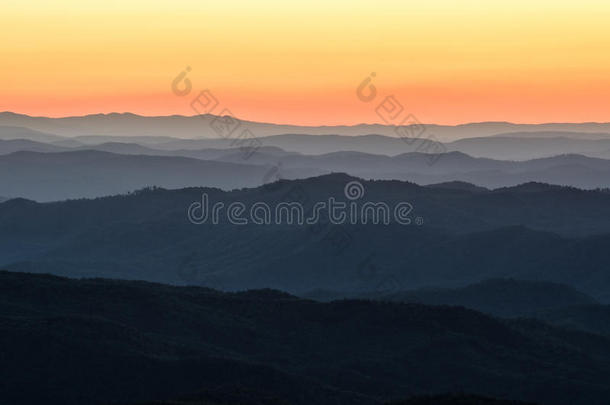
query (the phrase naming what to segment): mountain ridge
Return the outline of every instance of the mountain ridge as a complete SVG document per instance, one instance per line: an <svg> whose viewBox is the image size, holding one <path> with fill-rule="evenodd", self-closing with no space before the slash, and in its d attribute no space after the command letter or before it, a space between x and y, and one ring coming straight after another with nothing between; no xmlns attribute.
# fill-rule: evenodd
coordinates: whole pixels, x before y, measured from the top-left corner
<svg viewBox="0 0 610 405"><path fill-rule="evenodd" d="M181 137L205 134L208 138L214 132L194 123L199 124L213 120L217 116L210 114L187 116L176 115L147 117L131 113L94 114L79 116L53 118L47 117L36 117L10 112L0 112L0 125L8 124L27 127L41 131L55 132L59 135L111 134L126 135L162 135L172 132L167 128L173 128L174 133L180 133ZM481 122L460 124L454 126L433 124L425 124L426 129L442 141L460 138L468 134L477 135L485 134L489 135L514 130L518 128L556 130L560 128L567 130L579 129L593 132L610 132L610 123L574 123L517 124L501 122ZM333 130L340 132L344 135L351 135L369 133L378 133L384 135L396 135L392 126L379 124L366 124L327 126L299 126L282 124L264 123L238 119L244 126L254 130L255 136L265 136L274 134L296 132L319 134L327 133ZM117 127L113 128L108 125L109 120L128 122L147 121L156 123L143 129L131 126ZM182 128L172 125L179 121L190 128ZM105 125L92 129L93 123L105 122ZM607 130L600 131L600 127ZM59 122L63 125L53 124ZM86 125L82 121L88 121Z"/></svg>
<svg viewBox="0 0 610 405"><path fill-rule="evenodd" d="M608 337L549 326L539 321L503 321L469 309L355 300L320 303L275 293L262 292L230 293L191 287L177 287L133 281L97 279L74 279L0 271L0 332L0 344L12 349L4 354L0 378L3 398L15 405L38 403L132 403L183 397L207 390L241 391L244 399L257 399L256 392L265 392L294 405L352 405L378 405L391 399L451 392L468 392L489 397L566 405L577 399L595 405L606 403L610 395L604 376L609 370L610 341ZM24 385L36 384L37 390L23 390ZM447 379L438 379L438 369L445 371Z"/></svg>
<svg viewBox="0 0 610 405"><path fill-rule="evenodd" d="M411 225L329 224L323 220L314 226L280 224L236 226L223 217L218 224L193 225L187 217L188 208L205 193L211 203L230 204L238 200L248 207L258 201L273 207L279 203L303 197L304 210L331 197L345 202L344 186L357 178L340 173L303 180L284 180L254 189L238 189L228 192L213 188L147 189L137 193L104 198L47 203L13 200L0 204L0 266L17 271L42 272L73 276L102 276L208 286L227 290L269 287L294 293L332 286L341 291L367 291L409 289L427 286L454 287L490 278L510 278L559 282L570 285L604 302L610 302L610 279L601 264L609 260L607 246L610 236L610 194L602 191L584 191L560 187L536 187L532 190L506 189L486 192L425 187L398 181L360 181L366 191L363 201L383 201L390 206L406 200L413 206Z"/></svg>

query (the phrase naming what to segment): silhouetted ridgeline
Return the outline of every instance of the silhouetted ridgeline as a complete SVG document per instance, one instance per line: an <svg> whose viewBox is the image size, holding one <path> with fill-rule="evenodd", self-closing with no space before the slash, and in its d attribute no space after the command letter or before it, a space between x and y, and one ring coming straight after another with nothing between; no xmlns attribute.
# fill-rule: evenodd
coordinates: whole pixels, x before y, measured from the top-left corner
<svg viewBox="0 0 610 405"><path fill-rule="evenodd" d="M0 192L7 196L28 198L38 201L51 201L71 198L96 197L121 193L149 186L176 188L205 185L228 189L259 186L268 180L271 172L275 173L276 178L295 179L340 172L367 179L404 180L424 185L442 183L466 182L489 188L507 187L529 182L540 182L588 189L607 188L610 184L610 160L594 158L575 154L566 154L520 162L472 157L459 151L436 155L416 152L400 153L393 157L362 152L342 151L317 155L305 155L262 144L255 147L161 150L157 144L150 147L136 144L115 142L92 145L65 147L26 140L0 140ZM316 136L306 136L305 143L316 142Z"/></svg>
<svg viewBox="0 0 610 405"><path fill-rule="evenodd" d="M195 116L181 116L177 115L150 117L127 113L94 114L82 116L55 118L35 117L6 111L0 113L0 126L24 127L66 137L88 135L121 136L128 134L133 137L166 138L168 133L180 138L217 138L218 134L210 127L210 122L217 117L210 114ZM454 126L426 124L426 129L442 140L486 136L510 132L554 131L559 133L572 132L579 132L586 136L596 138L602 133L610 133L610 123L559 123L537 124L516 124L508 122L483 122L463 124ZM353 136L358 135L375 134L396 136L395 125L365 124L346 126L304 126L271 124L240 120L242 125L260 137L283 134L309 134L313 135L332 134Z"/></svg>
<svg viewBox="0 0 610 405"><path fill-rule="evenodd" d="M0 193L9 197L48 201L116 194L150 186L170 188L212 186L227 189L260 186L270 170L278 170L278 176L287 180L340 172L367 179L397 179L424 185L461 181L488 188L508 187L528 182L540 182L589 189L610 187L610 134L601 130L610 128L610 124L567 124L528 126L500 123L482 123L451 127L430 126L461 135L460 139L433 150L419 147L421 140L401 138L390 127L377 125L367 126L382 132L363 132L364 126L344 127L347 133L360 136L339 135L331 131L340 127L310 128L314 132L290 132L276 133L277 125L250 123L272 131L253 132L254 136L248 139L206 138L195 129L211 130L209 123L214 117L141 117L131 114L114 114L56 119L23 116L10 113L0 113ZM76 136L66 137L18 126L27 122L37 129L47 128ZM165 136L184 132L192 137L185 139ZM96 128L98 135L86 135ZM538 127L546 130L530 132ZM512 131L502 134L501 129ZM583 132L573 132L580 127Z"/></svg>
<svg viewBox="0 0 610 405"><path fill-rule="evenodd" d="M303 297L323 302L341 299L365 299L388 302L418 303L428 305L442 305L461 306L499 317L515 318L524 317L539 319L554 325L576 330L605 335L610 335L610 306L600 304L593 298L566 285L537 281L526 281L510 279L487 280L460 288L447 289L435 288L427 288L407 291L354 293L323 290L317 290L306 293Z"/></svg>
<svg viewBox="0 0 610 405"><path fill-rule="evenodd" d="M229 189L262 184L267 167L211 161L180 157L133 155L126 155L90 150L88 151L53 153L19 152L0 157L0 178L1 190L5 195L23 197L43 201L63 200L70 198L96 197L107 195L123 193L151 185L178 188L202 184Z"/></svg>
<svg viewBox="0 0 610 405"><path fill-rule="evenodd" d="M455 305L462 306L500 317L515 317L534 316L539 312L559 310L570 307L580 307L595 306L599 304L596 300L589 296L580 292L569 286L555 283L536 281L526 281L510 279L493 279L480 282L463 287L450 289L430 288L416 290L387 293L382 292L353 294L345 294L329 291L313 291L303 296L316 300L325 301L347 298L371 299L385 301L419 303L429 305Z"/></svg>
<svg viewBox="0 0 610 405"><path fill-rule="evenodd" d="M530 184L482 193L476 190L421 187L410 183L391 181L362 182L366 191L362 201L382 201L392 205L402 200L413 204L412 225L331 225L326 223L315 226L281 225L233 225L229 223L194 225L187 218L187 208L206 191L211 202L243 202L247 206L262 200L272 206L283 201L303 201L306 206L333 197L344 201L344 185L353 178L339 174L295 181L283 181L267 187L226 192L216 189L149 190L123 196L42 204L21 200L7 201L0 206L0 265L13 270L54 273L69 276L97 276L212 286L227 289L261 288L270 287L297 293L320 289L357 292L413 289L426 286L453 287L492 278L553 281L571 285L603 302L610 302L610 274L606 271L610 256L610 194L537 184ZM418 217L424 222L416 225Z"/></svg>
<svg viewBox="0 0 610 405"><path fill-rule="evenodd" d="M567 328L583 330L587 332L610 335L610 305L578 305L580 306L561 307L552 309L542 310L536 313L535 317L543 320L549 323Z"/></svg>
<svg viewBox="0 0 610 405"><path fill-rule="evenodd" d="M68 404L127 403L203 396L209 403L226 404L222 398L241 398L240 404L284 403L295 404L379 404L394 399L451 392L467 392L487 397L531 401L543 404L607 404L610 396L607 378L610 372L610 338L552 327L536 321L501 321L469 309L353 300L320 303L269 290L228 293L199 288L102 279L72 280L53 276L0 272L0 397L9 404ZM459 403L459 397L445 397L441 403ZM261 398L276 399L265 403Z"/></svg>

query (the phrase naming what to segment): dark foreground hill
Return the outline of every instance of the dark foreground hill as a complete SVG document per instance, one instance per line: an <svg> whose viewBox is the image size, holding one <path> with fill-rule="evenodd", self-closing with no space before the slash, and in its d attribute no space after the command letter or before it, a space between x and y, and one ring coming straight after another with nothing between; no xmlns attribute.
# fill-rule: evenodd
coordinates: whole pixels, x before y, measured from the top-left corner
<svg viewBox="0 0 610 405"><path fill-rule="evenodd" d="M577 329L594 333L603 334L610 336L610 306L606 305L581 305L561 308L557 308L540 311L535 314L536 317L550 323L560 326L573 329Z"/></svg>
<svg viewBox="0 0 610 405"><path fill-rule="evenodd" d="M53 276L0 272L0 397L9 404L65 404L128 403L187 397L211 390L254 391L253 398L264 396L293 404L377 404L394 399L449 392L467 392L488 397L525 400L548 404L606 404L610 399L610 338L556 328L534 321L500 321L477 312L460 308L363 301L312 302L270 289L227 294L208 289L100 279L72 280Z"/></svg>
<svg viewBox="0 0 610 405"><path fill-rule="evenodd" d="M527 405L527 404L519 401L505 400L500 400L478 396L459 394L454 395L426 396L413 398L403 401L392 402L387 405Z"/></svg>
<svg viewBox="0 0 610 405"><path fill-rule="evenodd" d="M182 398L177 400L161 401L154 401L150 402L133 404L134 405L289 405L285 401L252 391L244 390L224 390L220 390L206 391L193 396ZM448 394L450 395L420 396L401 401L395 401L389 402L384 405L536 405L532 403L510 400L502 400L473 395L459 394Z"/></svg>

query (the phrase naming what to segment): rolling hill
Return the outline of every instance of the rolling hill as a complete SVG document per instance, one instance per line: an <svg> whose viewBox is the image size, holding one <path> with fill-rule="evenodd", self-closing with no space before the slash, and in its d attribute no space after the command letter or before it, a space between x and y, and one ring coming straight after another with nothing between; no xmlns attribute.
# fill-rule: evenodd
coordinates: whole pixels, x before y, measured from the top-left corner
<svg viewBox="0 0 610 405"><path fill-rule="evenodd" d="M261 178L249 174L232 180L235 173L247 166L259 173L274 173L273 178L297 179L336 172L341 172L367 179L404 180L424 185L441 183L464 182L487 188L509 187L529 182L539 182L590 189L610 187L610 160L592 158L580 155L564 155L520 162L475 158L460 152L449 152L432 158L429 154L413 152L390 156L358 152L336 152L317 155L306 155L286 151L275 146L262 146L252 151L237 148L221 149L189 149L163 150L137 144L121 143L106 143L71 148L25 140L0 141L0 163L6 175L17 174L0 180L0 193L14 197L21 197L44 201L71 198L92 197L125 192L147 186L161 186L171 188L188 186L211 185L227 189L238 187L252 187L262 184ZM110 173L117 173L113 180L109 178ZM69 163L74 170L64 170ZM217 162L198 162L194 159ZM208 173L200 175L206 167ZM83 183L82 176L89 179Z"/></svg>
<svg viewBox="0 0 610 405"><path fill-rule="evenodd" d="M278 291L265 290L224 293L207 289L102 279L73 280L51 276L0 272L0 353L4 367L0 368L0 395L10 404L134 403L194 396L203 391L208 399L223 392L244 400L239 404L379 404L392 399L451 392L467 392L481 396L566 405L577 401L594 405L607 403L610 395L606 377L610 371L610 341L607 337L555 328L537 321L501 321L474 311L458 308L351 300L322 303L301 299ZM271 398L268 402L250 402L258 399Z"/></svg>
<svg viewBox="0 0 610 405"><path fill-rule="evenodd" d="M610 335L610 306L606 305L576 305L568 307L543 310L538 311L534 316L539 319L565 328L576 329L599 334Z"/></svg>
<svg viewBox="0 0 610 405"><path fill-rule="evenodd" d="M594 307L599 303L591 297L576 290L569 286L555 283L536 281L528 281L509 279L490 279L463 287L448 289L438 289L431 288L408 291L400 291L387 294L382 293L354 294L355 295L335 293L328 291L311 292L305 297L326 301L344 298L351 298L370 299L394 302L419 303L429 305L444 305L461 306L499 317L535 317L539 313L552 313L576 307Z"/></svg>
<svg viewBox="0 0 610 405"><path fill-rule="evenodd" d="M193 225L187 218L187 208L207 194L210 202L229 204L240 201L248 208L256 202L266 202L271 208L282 202L300 202L309 210L316 201L326 201L331 197L345 202L344 186L355 178L337 174L302 180L278 182L264 187L227 192L217 189L146 190L122 196L41 204L25 200L11 200L0 205L0 265L13 270L54 273L69 276L99 276L212 286L225 289L237 289L271 287L300 294L318 288L353 292L406 290L429 286L456 287L491 278L509 278L558 282L573 286L603 302L610 302L610 276L604 268L610 258L607 245L610 241L610 193L532 184L486 192L424 187L397 181L362 181L366 196L362 201L383 201L391 206L406 200L413 206L410 225L353 224L333 225L323 220L311 226L281 224L235 226L222 217L218 224Z"/></svg>
<svg viewBox="0 0 610 405"><path fill-rule="evenodd" d="M22 126L2 125L3 118L7 117L6 113L0 113L0 140L12 140L23 139L38 142L58 142L66 139L66 138L50 133L38 131Z"/></svg>
<svg viewBox="0 0 610 405"><path fill-rule="evenodd" d="M205 185L230 189L263 184L263 180L268 169L262 166L206 161L192 158L138 155L125 155L96 151L81 151L56 153L18 152L0 157L0 192L7 197L19 197L42 201L97 197L107 195L126 193L143 187L154 186L173 188Z"/></svg>

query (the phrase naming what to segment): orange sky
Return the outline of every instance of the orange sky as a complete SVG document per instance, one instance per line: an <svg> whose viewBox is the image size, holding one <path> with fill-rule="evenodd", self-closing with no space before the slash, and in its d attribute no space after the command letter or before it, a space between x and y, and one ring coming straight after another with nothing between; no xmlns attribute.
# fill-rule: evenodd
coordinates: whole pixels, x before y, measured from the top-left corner
<svg viewBox="0 0 610 405"><path fill-rule="evenodd" d="M610 1L448 1L311 1L303 2L271 1L113 1L38 0L4 5L0 20L2 59L0 63L0 109L36 115L59 116L128 111L145 115L194 114L188 105L197 92L208 88L220 102L217 113L225 107L240 118L259 121L313 125L351 124L380 121L374 109L385 96L392 95L423 122L451 124L478 121L555 122L610 121ZM193 92L180 98L171 91L171 81L189 65ZM377 73L372 82L377 90L377 98L367 104L356 97L356 87L372 72Z"/></svg>

